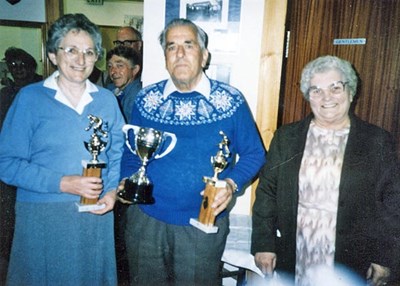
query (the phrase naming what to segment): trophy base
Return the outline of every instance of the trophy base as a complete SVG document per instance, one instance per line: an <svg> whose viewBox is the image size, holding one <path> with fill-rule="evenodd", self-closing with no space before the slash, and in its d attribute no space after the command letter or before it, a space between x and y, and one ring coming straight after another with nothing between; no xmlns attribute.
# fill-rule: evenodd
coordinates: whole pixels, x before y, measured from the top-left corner
<svg viewBox="0 0 400 286"><path fill-rule="evenodd" d="M204 232L208 234L215 233L219 232L218 231L218 227L213 225L206 225L202 223L197 219L193 218L190 219L190 224L195 227Z"/></svg>
<svg viewBox="0 0 400 286"><path fill-rule="evenodd" d="M143 185L138 184L135 182L133 182L128 179L125 183L124 190L120 191L118 191L117 195L123 203L132 204L154 204L155 200L152 195L153 188L153 184Z"/></svg>
<svg viewBox="0 0 400 286"><path fill-rule="evenodd" d="M96 210L100 210L106 207L106 205L104 204L99 204L101 205L95 204L87 204L75 203L78 209L78 212L87 212Z"/></svg>

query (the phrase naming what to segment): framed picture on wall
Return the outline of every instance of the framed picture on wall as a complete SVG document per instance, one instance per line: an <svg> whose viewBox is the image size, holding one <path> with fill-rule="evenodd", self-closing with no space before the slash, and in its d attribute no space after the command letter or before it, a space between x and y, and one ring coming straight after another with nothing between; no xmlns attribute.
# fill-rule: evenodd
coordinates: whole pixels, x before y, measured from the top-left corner
<svg viewBox="0 0 400 286"><path fill-rule="evenodd" d="M227 16L229 7L224 2L230 1L203 1L187 0L183 0L180 4L180 12L181 16L195 22L197 21L209 23L213 23L217 25L226 26L228 20Z"/></svg>
<svg viewBox="0 0 400 286"><path fill-rule="evenodd" d="M130 26L134 28L142 33L143 33L143 18L142 16L126 15L124 17L124 21L123 26Z"/></svg>
<svg viewBox="0 0 400 286"><path fill-rule="evenodd" d="M5 0L0 2L0 19L5 20L37 22L46 23L45 12L45 0L25 1L11 1Z"/></svg>
<svg viewBox="0 0 400 286"><path fill-rule="evenodd" d="M206 73L213 78L228 83L230 82L230 76L232 65L239 51L240 26L241 10L241 0L212 0L208 1L200 0L166 0L165 24L175 18L185 18L191 20L203 29L207 33L209 40L209 44L208 48L211 54L211 63Z"/></svg>

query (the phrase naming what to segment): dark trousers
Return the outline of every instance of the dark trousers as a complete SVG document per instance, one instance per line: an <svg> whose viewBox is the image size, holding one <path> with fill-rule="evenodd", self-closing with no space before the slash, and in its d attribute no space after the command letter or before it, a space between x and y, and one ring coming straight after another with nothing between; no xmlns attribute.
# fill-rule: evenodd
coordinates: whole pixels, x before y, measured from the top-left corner
<svg viewBox="0 0 400 286"><path fill-rule="evenodd" d="M217 219L216 225L219 227L218 233L214 234L207 234L192 226L180 226L167 224L157 220L143 213L136 204L128 208L127 215L127 226L125 235L131 279L131 285L186 285L205 285L209 286L216 285L222 285L221 270L221 259L225 246L227 236L229 232L229 220L228 216Z"/></svg>
<svg viewBox="0 0 400 286"><path fill-rule="evenodd" d="M10 255L11 248L13 237L15 221L15 208L16 192L16 188L8 185L0 181L0 285L5 285Z"/></svg>
<svg viewBox="0 0 400 286"><path fill-rule="evenodd" d="M124 235L125 230L126 226L126 212L129 205L124 204L118 201L117 201L114 207L114 218L115 240L116 258L117 270L118 286L129 286L129 272L128 261L126 253L126 245Z"/></svg>

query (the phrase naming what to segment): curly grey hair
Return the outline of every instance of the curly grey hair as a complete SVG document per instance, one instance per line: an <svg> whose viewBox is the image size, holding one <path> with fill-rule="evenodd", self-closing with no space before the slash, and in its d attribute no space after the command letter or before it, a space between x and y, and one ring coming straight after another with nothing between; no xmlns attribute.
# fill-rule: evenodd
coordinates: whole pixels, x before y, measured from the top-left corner
<svg viewBox="0 0 400 286"><path fill-rule="evenodd" d="M96 51L98 55L98 59L100 60L102 56L102 38L101 33L97 25L93 23L83 14L78 13L76 14L67 14L61 17L52 24L48 32L48 38L46 46L47 53L57 53L57 51L61 41L63 40L67 33L73 30L78 31L84 31L88 33L92 39L94 43Z"/></svg>
<svg viewBox="0 0 400 286"><path fill-rule="evenodd" d="M324 73L333 70L335 70L342 74L343 82L347 82L347 88L349 89L350 95L354 98L357 90L358 78L356 72L353 68L351 64L347 61L334 56L326 55L328 56L322 56L315 59L308 63L303 69L301 76L300 85L300 89L303 94L304 98L309 102L309 96L308 92L310 87L310 82L313 76L318 73Z"/></svg>

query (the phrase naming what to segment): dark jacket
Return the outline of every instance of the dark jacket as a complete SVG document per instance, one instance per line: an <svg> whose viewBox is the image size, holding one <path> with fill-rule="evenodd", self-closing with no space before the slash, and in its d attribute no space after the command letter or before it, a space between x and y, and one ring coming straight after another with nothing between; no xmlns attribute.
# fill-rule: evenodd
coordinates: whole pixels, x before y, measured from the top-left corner
<svg viewBox="0 0 400 286"><path fill-rule="evenodd" d="M391 267L394 259L388 246L392 243L391 239L382 234L389 228L383 223L387 217L384 205L385 201L389 201L399 203L397 191L390 199L385 193L385 189L376 187L385 172L392 168L396 159L395 143L392 137L387 131L363 121L353 115L350 115L351 124L350 131L345 151L340 183L337 220L335 262L350 268L364 277L371 262ZM271 143L267 158L267 162L260 175L260 180L256 193L256 198L253 209L252 253L261 252L275 252L277 256L277 269L294 275L296 258L296 228L298 200L298 180L300 167L310 122L314 116L310 115L304 120L284 126L277 130ZM279 230L281 237L277 237L277 230Z"/></svg>

